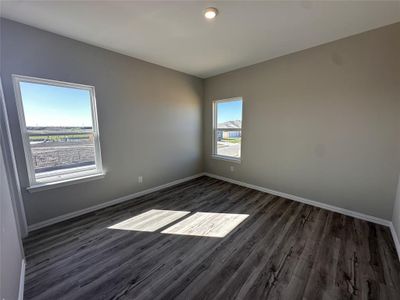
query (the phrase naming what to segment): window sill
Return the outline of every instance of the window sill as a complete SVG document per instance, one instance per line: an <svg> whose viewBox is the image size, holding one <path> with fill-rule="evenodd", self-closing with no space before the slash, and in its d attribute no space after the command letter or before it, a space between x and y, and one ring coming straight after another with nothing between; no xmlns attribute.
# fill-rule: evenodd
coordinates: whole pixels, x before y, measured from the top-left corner
<svg viewBox="0 0 400 300"><path fill-rule="evenodd" d="M95 180L104 178L105 174L106 173L95 173L88 175L84 176L75 178L64 179L57 181L38 183L34 185L27 187L27 190L31 193L57 188L61 187L80 183Z"/></svg>
<svg viewBox="0 0 400 300"><path fill-rule="evenodd" d="M224 156L216 155L214 155L210 156L214 159L230 162L234 163L241 164L241 160L240 158L236 158Z"/></svg>

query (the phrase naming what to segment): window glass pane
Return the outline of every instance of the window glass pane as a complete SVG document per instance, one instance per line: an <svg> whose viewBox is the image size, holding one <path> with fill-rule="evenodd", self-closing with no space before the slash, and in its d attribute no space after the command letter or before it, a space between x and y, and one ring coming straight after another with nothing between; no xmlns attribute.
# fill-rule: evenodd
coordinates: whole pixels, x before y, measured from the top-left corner
<svg viewBox="0 0 400 300"><path fill-rule="evenodd" d="M241 128L242 116L242 100L234 100L236 101L221 102L217 102L217 128Z"/></svg>
<svg viewBox="0 0 400 300"><path fill-rule="evenodd" d="M32 156L33 167L36 175L41 177L54 175L54 173L74 172L79 170L84 167L90 167L95 168L95 147L93 131L93 123L91 105L91 95L89 90L75 87L56 86L46 84L27 82L22 82L19 83L26 124Z"/></svg>
<svg viewBox="0 0 400 300"><path fill-rule="evenodd" d="M240 158L241 144L241 131L231 131L217 130L216 133L216 138L217 148L216 146L217 155L227 156L236 158Z"/></svg>
<svg viewBox="0 0 400 300"><path fill-rule="evenodd" d="M20 82L20 88L24 111L26 127L41 127L48 130L55 128L61 128L70 127L78 129L81 127L92 127L91 100L90 92L85 89L80 89L72 87L67 87L27 82Z"/></svg>
<svg viewBox="0 0 400 300"><path fill-rule="evenodd" d="M216 102L216 126L217 124L215 139L215 147L216 155L225 156L235 158L241 158L241 141L242 113L242 100L234 100L232 101L224 101Z"/></svg>

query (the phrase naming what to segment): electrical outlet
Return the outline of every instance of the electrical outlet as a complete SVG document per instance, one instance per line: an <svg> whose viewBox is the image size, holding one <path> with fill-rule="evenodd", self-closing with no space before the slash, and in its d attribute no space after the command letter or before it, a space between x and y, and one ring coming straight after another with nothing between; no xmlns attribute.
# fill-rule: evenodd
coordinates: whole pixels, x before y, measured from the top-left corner
<svg viewBox="0 0 400 300"><path fill-rule="evenodd" d="M143 176L138 176L138 182L139 184L143 183Z"/></svg>
<svg viewBox="0 0 400 300"><path fill-rule="evenodd" d="M233 172L234 172L234 166L230 166L230 171Z"/></svg>

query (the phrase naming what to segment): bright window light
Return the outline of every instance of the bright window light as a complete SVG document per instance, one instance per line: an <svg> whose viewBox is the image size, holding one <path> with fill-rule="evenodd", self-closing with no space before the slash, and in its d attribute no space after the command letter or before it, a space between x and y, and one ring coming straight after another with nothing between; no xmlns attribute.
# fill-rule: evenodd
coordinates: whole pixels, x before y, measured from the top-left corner
<svg viewBox="0 0 400 300"><path fill-rule="evenodd" d="M13 75L16 99L28 173L31 186L54 182L81 178L86 176L102 174L103 172L100 148L95 93L94 87L79 84L22 76Z"/></svg>
<svg viewBox="0 0 400 300"><path fill-rule="evenodd" d="M133 217L109 227L107 229L116 229L123 230L136 231L153 232L181 218L190 213L191 212L186 211L182 211L162 210L153 209L146 212Z"/></svg>
<svg viewBox="0 0 400 300"><path fill-rule="evenodd" d="M180 235L196 236L209 237L215 237L220 238L224 237L228 234L250 215L244 214L213 213L207 212L199 212L190 216L178 223L162 231L162 233Z"/></svg>
<svg viewBox="0 0 400 300"><path fill-rule="evenodd" d="M234 98L230 99L218 100L213 102L213 156L233 160L240 161L241 157L242 126L242 110L243 102L242 98Z"/></svg>

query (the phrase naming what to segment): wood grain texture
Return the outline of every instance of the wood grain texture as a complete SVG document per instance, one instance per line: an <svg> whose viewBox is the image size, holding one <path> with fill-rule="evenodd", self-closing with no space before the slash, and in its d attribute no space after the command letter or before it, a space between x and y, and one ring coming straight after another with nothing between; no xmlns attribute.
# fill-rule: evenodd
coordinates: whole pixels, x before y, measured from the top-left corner
<svg viewBox="0 0 400 300"><path fill-rule="evenodd" d="M24 241L27 263L25 290L25 299L305 299L400 299L400 265L389 229L382 226L207 177L197 179L120 204L78 217L34 232ZM239 219L233 214L248 215ZM218 219L218 213L229 214ZM220 237L201 236L210 233ZM124 226L119 229L115 225L120 223ZM164 214L162 210L175 211ZM232 230L225 235L219 233Z"/></svg>

